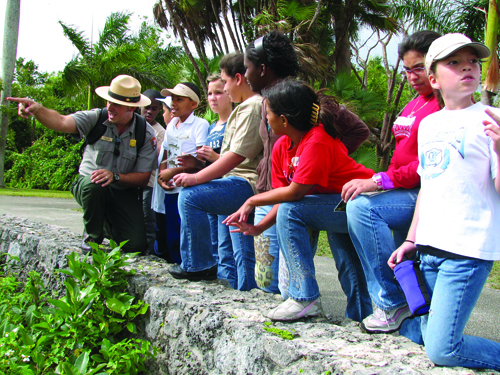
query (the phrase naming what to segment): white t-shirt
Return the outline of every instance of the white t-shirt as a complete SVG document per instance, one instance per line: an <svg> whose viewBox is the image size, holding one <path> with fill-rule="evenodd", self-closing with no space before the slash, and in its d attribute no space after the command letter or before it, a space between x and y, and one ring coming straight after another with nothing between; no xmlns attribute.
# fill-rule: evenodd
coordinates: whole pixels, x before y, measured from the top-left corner
<svg viewBox="0 0 500 375"><path fill-rule="evenodd" d="M493 148L493 142L484 132L482 120L492 120L484 111L487 107L479 103L462 110L441 110L423 119L420 125L418 137L419 173L421 180L419 215L416 238L418 244L431 246L441 250L465 256L487 260L500 260L500 195L495 191L494 182L498 172L497 155ZM500 115L500 110L492 109Z"/></svg>
<svg viewBox="0 0 500 375"><path fill-rule="evenodd" d="M163 157L164 150L167 150L168 168L178 166L177 160L177 156L187 153L195 153L197 148L201 146L206 145L209 125L208 121L198 117L192 113L184 122L180 124L178 128L176 126L179 121L179 117L174 117L167 126L164 138L158 159L160 164ZM178 194L182 187L177 187L171 191L167 192L160 187L156 180L153 190L152 203L152 209L156 212L161 213L165 213L164 202L165 194Z"/></svg>

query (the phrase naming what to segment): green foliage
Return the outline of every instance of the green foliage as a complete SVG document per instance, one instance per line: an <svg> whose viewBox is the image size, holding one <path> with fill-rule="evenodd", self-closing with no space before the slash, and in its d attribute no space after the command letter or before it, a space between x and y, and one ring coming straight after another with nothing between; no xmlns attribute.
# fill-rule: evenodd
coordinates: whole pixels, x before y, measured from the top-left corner
<svg viewBox="0 0 500 375"><path fill-rule="evenodd" d="M15 270L7 264L16 264L17 258L4 265L0 283L0 373L23 374L136 374L144 369L144 362L147 357L153 357L156 351L149 342L127 337L132 333L136 333L137 329L134 320L137 316L147 313L148 305L123 292L126 288L126 276L134 274L123 269L133 255L123 255L115 244L111 244L114 248L108 255L97 247L93 247L92 262L88 262L88 255L81 261L80 255L74 252L67 256L68 269L58 271L68 276L64 282L66 293L62 298L56 299L51 298L38 273L32 270L24 287L18 279Z"/></svg>
<svg viewBox="0 0 500 375"><path fill-rule="evenodd" d="M78 167L81 160L79 150L80 144L66 136L55 136L51 140L49 136L45 136L35 141L31 147L26 149L23 153L12 152L8 155L7 160L12 166L5 174L5 180L12 187L35 189L64 190L69 190L70 186L78 174Z"/></svg>

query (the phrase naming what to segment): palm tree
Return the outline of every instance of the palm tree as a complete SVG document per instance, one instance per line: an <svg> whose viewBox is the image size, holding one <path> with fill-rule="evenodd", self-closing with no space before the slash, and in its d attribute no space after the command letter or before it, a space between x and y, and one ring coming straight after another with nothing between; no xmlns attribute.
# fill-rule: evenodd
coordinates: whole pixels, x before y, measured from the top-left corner
<svg viewBox="0 0 500 375"><path fill-rule="evenodd" d="M79 54L66 65L62 73L63 82L68 92L73 92L75 96L86 95L88 109L94 108L97 103L102 103L102 99L95 95L94 89L99 86L108 85L114 77L120 74L128 74L138 79L143 87L165 87L171 82L165 72L157 67L151 72L151 64L147 61L153 54L160 55L158 44L147 40L148 36L158 43L155 33L150 30L148 35L147 31L148 26L144 24L138 36L129 35L128 24L131 14L118 12L110 15L107 19L103 29L100 33L98 42L93 44L78 30L59 21L65 35L78 50ZM157 61L160 65L165 67L169 60Z"/></svg>

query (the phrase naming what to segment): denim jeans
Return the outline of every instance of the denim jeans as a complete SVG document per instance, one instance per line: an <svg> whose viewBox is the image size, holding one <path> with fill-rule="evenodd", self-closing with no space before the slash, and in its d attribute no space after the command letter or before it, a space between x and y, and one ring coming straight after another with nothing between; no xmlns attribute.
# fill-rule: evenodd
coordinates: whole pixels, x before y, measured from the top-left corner
<svg viewBox="0 0 500 375"><path fill-rule="evenodd" d="M290 298L300 301L311 301L321 296L315 276L315 269L313 260L316 250L314 244L309 235L308 228L318 231L327 231L331 250L335 260L341 286L347 297L346 317L360 321L373 312L361 264L357 254L349 238L345 211L334 211L341 199L340 194L324 194L322 195L310 195L297 202L282 203L278 209L277 222L277 228L279 245L287 265L289 276L289 283L286 293Z"/></svg>
<svg viewBox="0 0 500 375"><path fill-rule="evenodd" d="M218 271L217 275L219 279L226 279L234 289L238 289L238 273L234 255L230 231L232 228L222 223L227 217L227 215L217 215L217 249L216 247L218 262Z"/></svg>
<svg viewBox="0 0 500 375"><path fill-rule="evenodd" d="M426 284L431 297L430 313L422 318L422 329L426 352L431 361L438 365L445 366L459 366L473 368L487 368L500 371L500 343L478 337L462 334L493 265L493 262L477 259L456 259L442 258L422 253L421 260L421 267Z"/></svg>
<svg viewBox="0 0 500 375"><path fill-rule="evenodd" d="M164 204L165 208L165 226L161 233L165 235L164 241L157 240L155 248L155 255L164 259L171 263L181 263L180 246L181 222L178 209L178 204L179 194L165 194ZM161 243L164 246L160 246Z"/></svg>
<svg viewBox="0 0 500 375"><path fill-rule="evenodd" d="M179 211L181 218L181 268L188 272L196 272L211 268L217 263L212 254L211 247L210 225L207 213L219 215L228 215L237 211L246 200L254 194L251 186L244 178L231 176L225 178L214 180L207 183L182 189L179 195ZM237 270L237 290L249 290L256 287L254 276L255 261L253 237L244 235L240 233L230 233L234 258ZM253 223L253 215L250 216L249 223ZM220 252L218 258L222 258Z"/></svg>
<svg viewBox="0 0 500 375"><path fill-rule="evenodd" d="M277 237L276 226L274 225L258 236L254 237L254 242L256 262L255 273L255 277L258 288L264 291L272 293L281 293L278 286L279 266L279 246ZM255 212L255 224L258 224L269 212L272 209L273 205L264 206L256 207Z"/></svg>
<svg viewBox="0 0 500 375"><path fill-rule="evenodd" d="M412 220L419 188L414 189L397 189L384 192L380 194L371 196L365 195L360 195L347 203L347 218L350 236L362 263L368 286L368 291L373 302L380 308L387 311L401 307L407 304L404 296L400 290L394 277L394 273L386 263L394 250L399 247L406 237ZM401 334L418 343L422 343L419 317L404 323L400 330Z"/></svg>

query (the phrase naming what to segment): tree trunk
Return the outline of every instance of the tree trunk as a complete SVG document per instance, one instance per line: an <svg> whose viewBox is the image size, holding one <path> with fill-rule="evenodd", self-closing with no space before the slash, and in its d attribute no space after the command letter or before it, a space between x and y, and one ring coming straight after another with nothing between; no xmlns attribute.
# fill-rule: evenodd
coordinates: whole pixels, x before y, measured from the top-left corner
<svg viewBox="0 0 500 375"><path fill-rule="evenodd" d="M220 19L220 15L218 14L215 0L211 0L211 3L214 15L221 34L224 45L225 51L226 54L230 52L228 46L224 30L224 28Z"/></svg>
<svg viewBox="0 0 500 375"><path fill-rule="evenodd" d="M208 92L207 85L205 79L202 74L197 63L192 54L188 46L184 36L183 30L180 25L180 21L177 15L174 10L170 0L164 0L165 5L170 15L173 24L177 31L184 49L199 79L203 89L205 93Z"/></svg>
<svg viewBox="0 0 500 375"><path fill-rule="evenodd" d="M3 89L1 96L1 102L2 107L8 105L6 98L11 95L12 84L15 65L17 54L17 47L19 26L20 8L20 0L7 0L4 31L3 52L3 67L2 71ZM7 132L9 121L9 117L7 111L2 111L1 119L0 138L0 187L5 187L4 172L6 144Z"/></svg>
<svg viewBox="0 0 500 375"><path fill-rule="evenodd" d="M240 52L240 50L237 42L236 41L232 28L227 16L227 5L226 0L221 0L221 10L224 20L226 26L233 44L234 48L237 52Z"/></svg>
<svg viewBox="0 0 500 375"><path fill-rule="evenodd" d="M245 42L243 39L241 26L239 27L238 28L238 23L232 6L231 4L229 8L231 11L232 18L233 20L233 24L238 44L241 51L245 51Z"/></svg>

